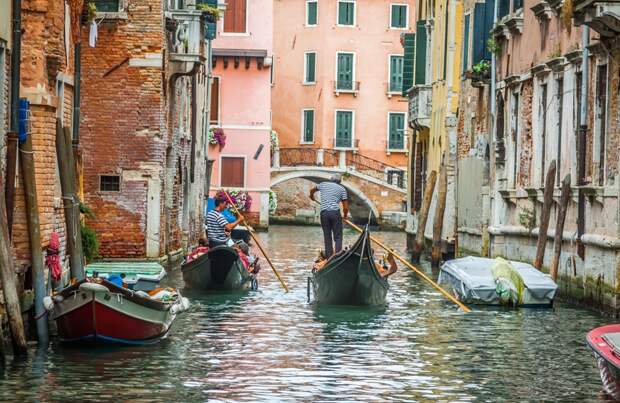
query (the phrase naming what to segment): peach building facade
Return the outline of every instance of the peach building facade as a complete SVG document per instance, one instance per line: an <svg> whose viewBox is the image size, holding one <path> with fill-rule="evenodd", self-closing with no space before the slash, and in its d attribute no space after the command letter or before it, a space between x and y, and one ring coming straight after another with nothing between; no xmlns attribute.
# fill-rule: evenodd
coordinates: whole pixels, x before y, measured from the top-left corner
<svg viewBox="0 0 620 403"><path fill-rule="evenodd" d="M275 58L273 96L273 127L278 134L281 148L307 148L348 150L399 168L406 168L407 133L407 104L402 96L403 49L400 42L401 34L410 31L414 23L414 0L379 1L371 0L289 0L276 2L274 10L274 46Z"/></svg>
<svg viewBox="0 0 620 403"><path fill-rule="evenodd" d="M210 184L211 196L221 188L247 191L253 200L251 208L246 217L256 224L267 226L269 211L271 109L271 72L273 49L273 0L227 0L225 11L217 26L217 39L213 41L212 57L213 69L210 122L212 128L223 130L226 137L225 147L211 146L209 150L209 158L214 161Z"/></svg>

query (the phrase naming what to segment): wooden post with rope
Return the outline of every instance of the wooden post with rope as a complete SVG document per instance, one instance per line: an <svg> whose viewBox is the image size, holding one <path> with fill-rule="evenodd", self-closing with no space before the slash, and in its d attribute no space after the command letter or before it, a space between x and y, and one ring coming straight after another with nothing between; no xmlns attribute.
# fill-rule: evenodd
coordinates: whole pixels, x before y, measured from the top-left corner
<svg viewBox="0 0 620 403"><path fill-rule="evenodd" d="M397 254L394 250L390 248L372 236L370 236L371 241L372 241L384 249L391 254L419 276L430 284L447 298L461 308L466 313L472 311L467 306L462 303L451 294L430 278L424 273L420 270L414 266L405 259ZM354 224L350 221L345 219L346 223L359 232L363 231L361 228Z"/></svg>
<svg viewBox="0 0 620 403"><path fill-rule="evenodd" d="M237 215L238 216L242 216L244 225L246 226L250 235L261 252L267 261L275 275L284 289L288 294L289 290L285 283L275 268L272 262L265 251L260 242L257 235L254 232L252 228L245 219L240 213L236 206L227 192L223 191L228 201L233 207Z"/></svg>

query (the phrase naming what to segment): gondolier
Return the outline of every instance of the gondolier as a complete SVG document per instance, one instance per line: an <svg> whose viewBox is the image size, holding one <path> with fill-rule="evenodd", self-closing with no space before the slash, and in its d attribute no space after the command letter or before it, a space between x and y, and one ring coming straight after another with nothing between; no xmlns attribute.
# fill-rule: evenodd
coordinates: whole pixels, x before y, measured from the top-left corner
<svg viewBox="0 0 620 403"><path fill-rule="evenodd" d="M211 248L222 245L226 245L230 239L230 231L238 225L243 220L243 216L239 214L236 220L230 224L221 212L226 208L227 202L224 198L215 198L215 208L208 213L206 218L207 226L207 232L210 249Z"/></svg>
<svg viewBox="0 0 620 403"><path fill-rule="evenodd" d="M341 180L340 175L334 175L329 182L323 182L310 190L310 198L316 202L315 193L320 192L320 205L321 211L320 216L321 224L323 231L325 247L325 254L326 258L330 258L333 254L342 251L343 216L346 220L348 216L348 199L346 189L340 184ZM340 210L340 204L342 204L342 216Z"/></svg>

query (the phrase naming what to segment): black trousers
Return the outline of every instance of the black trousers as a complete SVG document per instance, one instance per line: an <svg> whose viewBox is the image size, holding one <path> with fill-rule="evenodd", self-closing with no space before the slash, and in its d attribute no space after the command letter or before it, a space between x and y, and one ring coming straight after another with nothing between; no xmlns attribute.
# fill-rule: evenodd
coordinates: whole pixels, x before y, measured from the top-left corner
<svg viewBox="0 0 620 403"><path fill-rule="evenodd" d="M341 215L339 210L325 210L321 212L320 219L324 237L325 249L325 254L327 258L331 257L334 253L334 243L335 245L335 253L342 251L342 244L343 224Z"/></svg>
<svg viewBox="0 0 620 403"><path fill-rule="evenodd" d="M214 248L218 246L225 245L227 244L227 241L221 242L223 241L209 240L209 248Z"/></svg>

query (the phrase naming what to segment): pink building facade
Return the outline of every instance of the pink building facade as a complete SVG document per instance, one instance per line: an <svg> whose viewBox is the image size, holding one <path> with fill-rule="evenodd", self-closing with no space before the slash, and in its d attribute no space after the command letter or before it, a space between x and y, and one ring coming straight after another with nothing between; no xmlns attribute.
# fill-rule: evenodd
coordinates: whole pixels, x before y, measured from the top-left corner
<svg viewBox="0 0 620 403"><path fill-rule="evenodd" d="M213 69L210 122L213 130L221 129L226 137L224 146L212 145L209 150L209 158L214 161L210 185L211 196L222 188L247 192L252 198L252 207L244 214L254 225L267 226L269 213L270 168L271 100L271 90L273 43L273 0L226 0L226 10L218 23L217 39L213 41L212 57Z"/></svg>

